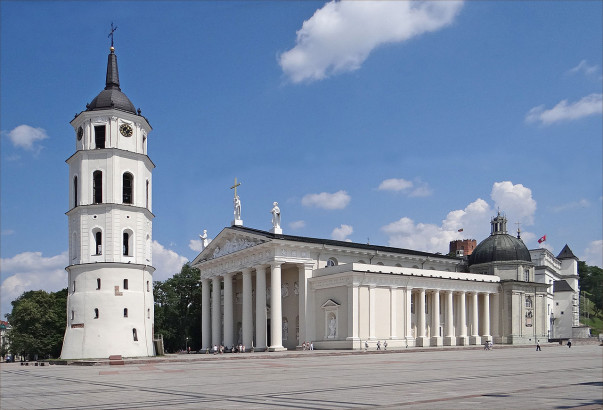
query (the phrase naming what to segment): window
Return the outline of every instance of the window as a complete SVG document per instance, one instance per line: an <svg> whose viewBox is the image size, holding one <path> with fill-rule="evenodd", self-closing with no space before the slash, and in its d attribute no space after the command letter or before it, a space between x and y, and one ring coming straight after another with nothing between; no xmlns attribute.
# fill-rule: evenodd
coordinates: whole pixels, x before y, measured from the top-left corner
<svg viewBox="0 0 603 410"><path fill-rule="evenodd" d="M524 278L526 282L529 282L530 281L529 270L525 270L524 274L525 278Z"/></svg>
<svg viewBox="0 0 603 410"><path fill-rule="evenodd" d="M137 331L134 327L132 330L133 335L133 339L134 341L138 341L137 332Z"/></svg>
<svg viewBox="0 0 603 410"><path fill-rule="evenodd" d="M97 278L97 288L95 289L100 290L101 288L101 279L99 278Z"/></svg>
<svg viewBox="0 0 603 410"><path fill-rule="evenodd" d="M123 174L123 192L122 199L124 204L132 204L133 202L133 176L131 173L127 172Z"/></svg>
<svg viewBox="0 0 603 410"><path fill-rule="evenodd" d="M76 281L74 280L72 284L72 292L75 292L76 290Z"/></svg>
<svg viewBox="0 0 603 410"><path fill-rule="evenodd" d="M104 148L105 148L106 132L106 128L103 124L103 126L96 126L94 127L95 139L95 145L97 149Z"/></svg>
<svg viewBox="0 0 603 410"><path fill-rule="evenodd" d="M410 298L411 304L411 314L414 314L415 312L415 298L413 294L412 293Z"/></svg>
<svg viewBox="0 0 603 410"><path fill-rule="evenodd" d="M150 308L148 308L147 311L147 318L150 319Z"/></svg>
<svg viewBox="0 0 603 410"><path fill-rule="evenodd" d="M99 310L100 309L96 308L94 310L95 315L94 318L97 319L99 318Z"/></svg>
<svg viewBox="0 0 603 410"><path fill-rule="evenodd" d="M527 296L525 300L525 307L531 309L532 307L532 300L531 296Z"/></svg>
<svg viewBox="0 0 603 410"><path fill-rule="evenodd" d="M71 313L71 320L74 320L74 310L72 310Z"/></svg>
<svg viewBox="0 0 603 410"><path fill-rule="evenodd" d="M146 154L146 137L147 136L143 135L142 145L143 153Z"/></svg>
<svg viewBox="0 0 603 410"><path fill-rule="evenodd" d="M95 245L95 254L97 255L101 255L102 253L102 232L99 230L98 230L94 233Z"/></svg>
<svg viewBox="0 0 603 410"><path fill-rule="evenodd" d="M103 200L102 195L102 171L94 171L93 176L93 203L95 204L102 203Z"/></svg>
<svg viewBox="0 0 603 410"><path fill-rule="evenodd" d="M74 207L77 207L78 205L78 180L77 176L74 176L73 188L74 192Z"/></svg>
<svg viewBox="0 0 603 410"><path fill-rule="evenodd" d="M148 210L149 206L149 182L147 179L146 184L146 207Z"/></svg>
<svg viewBox="0 0 603 410"><path fill-rule="evenodd" d="M129 309L125 308L123 310L123 315L126 319L128 316L128 310Z"/></svg>
<svg viewBox="0 0 603 410"><path fill-rule="evenodd" d="M123 254L124 256L128 256L130 254L129 251L129 242L130 236L128 232L124 232L123 235Z"/></svg>
<svg viewBox="0 0 603 410"><path fill-rule="evenodd" d="M338 263L337 259L333 258L329 258L326 265L327 267L336 266L338 265Z"/></svg>
<svg viewBox="0 0 603 410"><path fill-rule="evenodd" d="M123 289L126 290L128 289L128 279L124 279L123 282Z"/></svg>
<svg viewBox="0 0 603 410"><path fill-rule="evenodd" d="M150 292L150 281L147 281L146 284L146 288L147 292Z"/></svg>

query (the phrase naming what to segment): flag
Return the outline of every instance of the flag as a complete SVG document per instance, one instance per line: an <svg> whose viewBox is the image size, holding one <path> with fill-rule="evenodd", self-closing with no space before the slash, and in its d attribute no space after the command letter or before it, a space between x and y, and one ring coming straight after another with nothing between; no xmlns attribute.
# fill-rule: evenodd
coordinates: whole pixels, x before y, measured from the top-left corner
<svg viewBox="0 0 603 410"><path fill-rule="evenodd" d="M546 240L546 235L542 236L539 240L538 238L538 242L539 244L545 242Z"/></svg>
<svg viewBox="0 0 603 410"><path fill-rule="evenodd" d="M458 232L463 232L463 228L459 228L461 229L458 229Z"/></svg>

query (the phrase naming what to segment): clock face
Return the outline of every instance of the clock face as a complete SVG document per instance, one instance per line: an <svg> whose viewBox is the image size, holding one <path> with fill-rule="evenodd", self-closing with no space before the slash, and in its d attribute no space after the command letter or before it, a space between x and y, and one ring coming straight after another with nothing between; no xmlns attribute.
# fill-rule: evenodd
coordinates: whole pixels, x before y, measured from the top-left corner
<svg viewBox="0 0 603 410"><path fill-rule="evenodd" d="M82 139L83 135L83 128L81 127L79 127L77 133L77 137L78 141Z"/></svg>
<svg viewBox="0 0 603 410"><path fill-rule="evenodd" d="M128 124L122 124L119 129L121 134L126 137L128 137L132 136L133 132L132 127Z"/></svg>

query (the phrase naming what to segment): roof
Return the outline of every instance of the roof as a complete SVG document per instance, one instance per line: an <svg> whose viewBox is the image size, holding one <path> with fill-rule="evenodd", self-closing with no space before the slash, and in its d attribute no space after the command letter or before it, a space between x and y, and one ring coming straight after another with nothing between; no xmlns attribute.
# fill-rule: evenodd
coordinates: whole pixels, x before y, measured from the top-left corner
<svg viewBox="0 0 603 410"><path fill-rule="evenodd" d="M563 292L565 291L574 292L574 289L570 286L566 280L555 280L554 283L553 288L553 292Z"/></svg>
<svg viewBox="0 0 603 410"><path fill-rule="evenodd" d="M517 261L530 262L532 261L530 253L524 243L519 239L507 234L496 233L491 235L480 243L472 252L468 259L468 264L471 265L494 262L509 261Z"/></svg>
<svg viewBox="0 0 603 410"><path fill-rule="evenodd" d="M231 226L229 229L256 234L272 239L291 241L343 247L359 249L370 251L377 251L391 253L406 254L418 256L429 256L446 259L455 260L460 260L458 258L445 255L406 249L391 247L350 242L326 239L290 235L276 234L261 230L239 226Z"/></svg>
<svg viewBox="0 0 603 410"><path fill-rule="evenodd" d="M557 259L561 260L566 259L573 259L578 260L578 258L574 255L572 251L567 244L566 244L562 250L557 257Z"/></svg>
<svg viewBox="0 0 603 410"><path fill-rule="evenodd" d="M112 47L108 58L106 78L106 87L93 99L91 103L86 105L86 110L89 111L111 109L116 109L136 114L136 110L134 106L127 96L120 89L119 77L117 63L117 58Z"/></svg>

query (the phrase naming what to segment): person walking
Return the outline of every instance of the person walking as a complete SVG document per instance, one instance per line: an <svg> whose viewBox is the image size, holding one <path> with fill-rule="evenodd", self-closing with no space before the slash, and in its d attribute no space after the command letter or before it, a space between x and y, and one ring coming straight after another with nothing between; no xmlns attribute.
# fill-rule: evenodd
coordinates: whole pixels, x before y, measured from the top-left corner
<svg viewBox="0 0 603 410"><path fill-rule="evenodd" d="M539 342L537 339L536 351L541 351L541 347Z"/></svg>
<svg viewBox="0 0 603 410"><path fill-rule="evenodd" d="M367 351L369 346L368 343L368 341L365 341L365 351Z"/></svg>
<svg viewBox="0 0 603 410"><path fill-rule="evenodd" d="M572 343L570 338L567 343L569 349L570 348L571 348Z"/></svg>
<svg viewBox="0 0 603 410"><path fill-rule="evenodd" d="M377 350L381 350L381 344L379 340L377 343Z"/></svg>
<svg viewBox="0 0 603 410"><path fill-rule="evenodd" d="M387 345L388 345L386 340L385 342L384 340L384 350L387 350Z"/></svg>

